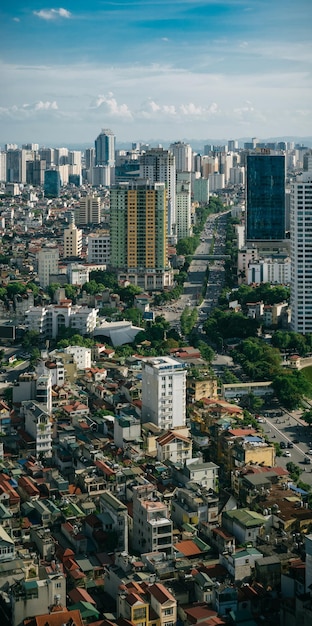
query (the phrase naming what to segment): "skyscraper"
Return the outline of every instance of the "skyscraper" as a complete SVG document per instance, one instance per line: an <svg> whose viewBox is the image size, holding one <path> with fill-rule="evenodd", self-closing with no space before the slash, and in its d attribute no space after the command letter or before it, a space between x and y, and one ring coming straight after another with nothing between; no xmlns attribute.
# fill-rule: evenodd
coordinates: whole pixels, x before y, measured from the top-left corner
<svg viewBox="0 0 312 626"><path fill-rule="evenodd" d="M270 150L264 149L264 150L247 155L246 201L247 225L246 239L251 242L256 240L260 241L281 240L285 238L285 157L283 154L271 153Z"/></svg>
<svg viewBox="0 0 312 626"><path fill-rule="evenodd" d="M167 211L168 237L174 244L176 241L176 174L175 157L171 152L162 148L152 148L140 157L140 177L151 182L164 182L167 190Z"/></svg>
<svg viewBox="0 0 312 626"><path fill-rule="evenodd" d="M113 132L109 129L102 129L95 141L95 165L98 166L100 165L114 167L115 163L115 136Z"/></svg>
<svg viewBox="0 0 312 626"><path fill-rule="evenodd" d="M304 172L291 186L290 213L291 268L291 294L290 298L291 310L291 329L302 334L312 333L312 171L309 172Z"/></svg>
<svg viewBox="0 0 312 626"><path fill-rule="evenodd" d="M193 154L192 149L190 145L183 142L176 142L171 144L169 148L175 158L176 172L191 172L192 170Z"/></svg>
<svg viewBox="0 0 312 626"><path fill-rule="evenodd" d="M60 194L60 186L61 184L59 171L53 169L44 171L44 193L46 198L58 197Z"/></svg>
<svg viewBox="0 0 312 626"><path fill-rule="evenodd" d="M120 280L124 279L145 289L161 289L172 284L172 273L168 264L167 241L167 206L165 185L161 183L149 183L145 181L141 183L122 183L111 189L110 199L111 253L111 266L118 270L118 275Z"/></svg>

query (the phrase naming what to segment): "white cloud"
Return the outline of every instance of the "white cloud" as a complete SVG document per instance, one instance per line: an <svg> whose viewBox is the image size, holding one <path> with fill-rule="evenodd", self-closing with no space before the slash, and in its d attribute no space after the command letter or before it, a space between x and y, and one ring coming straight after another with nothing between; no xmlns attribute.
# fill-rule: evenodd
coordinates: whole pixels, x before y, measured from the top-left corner
<svg viewBox="0 0 312 626"><path fill-rule="evenodd" d="M49 21L50 20L54 20L58 18L63 18L68 19L72 16L71 12L63 8L58 8L60 9L42 9L38 11L33 11L33 14L41 19Z"/></svg>
<svg viewBox="0 0 312 626"><path fill-rule="evenodd" d="M58 106L56 101L44 101L40 100L31 104L27 103L20 105L15 104L10 107L0 107L0 116L5 117L22 119L20 118L25 117L36 115L35 114L40 111L58 111Z"/></svg>
<svg viewBox="0 0 312 626"><path fill-rule="evenodd" d="M107 115L114 117L129 118L133 117L127 105L125 104L118 105L117 100L113 97L113 93L109 92L107 96L103 95L98 95L95 100L89 107L93 109L105 108Z"/></svg>
<svg viewBox="0 0 312 626"><path fill-rule="evenodd" d="M16 17L11 18L14 20L12 21L19 22L20 22L20 18Z"/></svg>

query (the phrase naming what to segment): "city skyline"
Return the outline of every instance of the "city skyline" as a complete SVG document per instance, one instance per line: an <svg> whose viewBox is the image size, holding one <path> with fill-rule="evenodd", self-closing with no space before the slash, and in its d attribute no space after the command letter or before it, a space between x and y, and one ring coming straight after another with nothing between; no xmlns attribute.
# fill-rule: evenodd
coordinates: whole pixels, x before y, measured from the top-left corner
<svg viewBox="0 0 312 626"><path fill-rule="evenodd" d="M0 99L0 143L36 141L43 144L93 143L101 127L111 127L118 142L159 138L168 141L188 137L193 139L256 136L263 137L287 135L311 136L311 28L312 5L309 0L277 0L273 3L268 0L205 0L157 1L111 2L91 0L87 6L80 0L67 0L59 7L45 1L25 3L19 0L11 4L4 0L0 14L2 24L0 69L2 80Z"/></svg>

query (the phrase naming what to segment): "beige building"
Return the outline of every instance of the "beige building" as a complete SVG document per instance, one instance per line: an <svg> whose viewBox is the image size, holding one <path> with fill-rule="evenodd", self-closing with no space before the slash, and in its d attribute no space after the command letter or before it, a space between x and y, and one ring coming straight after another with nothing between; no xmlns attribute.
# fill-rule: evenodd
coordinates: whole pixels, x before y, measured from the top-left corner
<svg viewBox="0 0 312 626"><path fill-rule="evenodd" d="M94 196L86 196L80 199L79 209L76 214L76 223L83 225L94 223L92 224L99 224L101 220L101 216L100 211L101 208L100 197L92 195Z"/></svg>
<svg viewBox="0 0 312 626"><path fill-rule="evenodd" d="M64 229L64 258L77 257L81 257L82 245L82 230L77 228L77 227L74 223L70 223L68 228Z"/></svg>
<svg viewBox="0 0 312 626"><path fill-rule="evenodd" d="M190 402L196 402L204 398L218 398L217 389L217 379L208 372L199 372L198 377L191 376L187 376L187 395Z"/></svg>

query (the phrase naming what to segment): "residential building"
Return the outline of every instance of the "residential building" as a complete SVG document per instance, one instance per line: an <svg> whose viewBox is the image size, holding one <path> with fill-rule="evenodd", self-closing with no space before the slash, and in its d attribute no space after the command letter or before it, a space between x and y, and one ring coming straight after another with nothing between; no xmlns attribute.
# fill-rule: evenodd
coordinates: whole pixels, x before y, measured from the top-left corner
<svg viewBox="0 0 312 626"><path fill-rule="evenodd" d="M68 280L69 284L75 285L82 286L89 281L90 267L79 263L70 263L67 267L67 272Z"/></svg>
<svg viewBox="0 0 312 626"><path fill-rule="evenodd" d="M114 443L117 447L122 449L126 449L128 445L134 444L138 444L141 440L141 424L140 420L137 416L129 414L130 415L116 415L114 418Z"/></svg>
<svg viewBox="0 0 312 626"><path fill-rule="evenodd" d="M14 541L9 534L8 534L1 524L0 527L0 562L9 561L15 559L15 545Z"/></svg>
<svg viewBox="0 0 312 626"><path fill-rule="evenodd" d="M118 535L118 550L128 552L128 511L126 506L116 497L108 491L106 491L100 495L100 500L99 504L101 513L108 513L112 520L112 525L111 530L115 531Z"/></svg>
<svg viewBox="0 0 312 626"><path fill-rule="evenodd" d="M199 178L195 178L193 184L193 198L194 202L198 202L202 204L208 205L209 201L209 182L208 178L201 177Z"/></svg>
<svg viewBox="0 0 312 626"><path fill-rule="evenodd" d="M6 153L6 182L25 183L26 181L26 150L14 149L9 149Z"/></svg>
<svg viewBox="0 0 312 626"><path fill-rule="evenodd" d="M77 228L77 227L72 221L68 227L64 229L64 258L79 257L81 256L82 246L82 230Z"/></svg>
<svg viewBox="0 0 312 626"><path fill-rule="evenodd" d="M41 287L47 287L50 282L50 275L54 274L58 274L59 254L59 250L57 245L50 244L50 245L47 244L40 249L38 253L38 276Z"/></svg>
<svg viewBox="0 0 312 626"><path fill-rule="evenodd" d="M148 592L150 596L150 601L151 607L160 618L160 626L174 626L177 622L177 601L167 588L162 584L157 582L152 585L148 587Z"/></svg>
<svg viewBox="0 0 312 626"><path fill-rule="evenodd" d="M91 367L91 348L86 348L82 346L69 346L63 349L65 353L73 355L74 360L77 365L77 370L84 370Z"/></svg>
<svg viewBox="0 0 312 626"><path fill-rule="evenodd" d="M90 233L88 236L88 246L87 257L88 263L91 263L109 265L110 263L110 236L109 231L102 230L97 232Z"/></svg>
<svg viewBox="0 0 312 626"><path fill-rule="evenodd" d="M80 225L97 224L101 223L101 201L99 196L92 195L88 195L80 198L79 206L76 212L75 219L76 223Z"/></svg>
<svg viewBox="0 0 312 626"><path fill-rule="evenodd" d="M190 180L185 180L185 174L181 173L177 173L176 192L176 226L177 242L181 239L189 237L192 234L191 229L191 184Z"/></svg>
<svg viewBox="0 0 312 626"><path fill-rule="evenodd" d="M171 504L171 518L175 526L182 528L184 524L189 524L196 527L201 531L205 526L210 529L218 524L218 512L219 500L218 496L213 490L201 489L197 483L192 483L186 488L177 488L174 493Z"/></svg>
<svg viewBox="0 0 312 626"><path fill-rule="evenodd" d="M192 170L193 158L193 154L192 149L190 145L183 142L178 141L170 144L169 148L170 152L174 155L175 158L176 172L191 172Z"/></svg>
<svg viewBox="0 0 312 626"><path fill-rule="evenodd" d="M85 306L72 305L71 301L65 301L58 305L49 305L46 307L32 307L26 312L25 319L25 324L28 330L35 330L40 333L46 338L56 338L62 328L72 328L82 335L91 334L96 327L97 316L98 310L93 308L83 307Z"/></svg>
<svg viewBox="0 0 312 626"><path fill-rule="evenodd" d="M148 358L142 365L142 422L152 422L164 430L173 429L178 427L185 426L186 416L186 370L185 365L176 360L169 357Z"/></svg>
<svg viewBox="0 0 312 626"><path fill-rule="evenodd" d="M133 526L134 530L132 539L133 549L141 553L159 551L169 555L172 555L173 533L173 523L169 516L168 506L159 500L155 491L152 489L146 492L147 495L143 495L142 490L138 487L133 487Z"/></svg>
<svg viewBox="0 0 312 626"><path fill-rule="evenodd" d="M291 329L297 333L307 334L312 332L312 260L311 256L312 238L312 171L305 172L292 183L291 188L290 236L291 244L291 293L290 297L291 315Z"/></svg>
<svg viewBox="0 0 312 626"><path fill-rule="evenodd" d="M212 462L202 462L201 458L196 457L186 461L186 462L182 468L178 465L173 467L173 476L177 482L185 486L190 482L195 483L208 490L211 490L216 493L218 489L218 474L219 466Z"/></svg>
<svg viewBox="0 0 312 626"><path fill-rule="evenodd" d="M248 543L254 546L257 542L257 537L265 534L265 529L267 522L265 517L259 513L245 509L237 509L230 511L226 511L222 513L222 525L227 532L234 535L238 544L244 544Z"/></svg>
<svg viewBox="0 0 312 626"><path fill-rule="evenodd" d="M165 185L161 183L136 183L121 183L110 191L111 261L111 267L117 270L119 280L126 280L146 290L162 289L172 284L172 271L169 266L167 244L167 210Z"/></svg>
<svg viewBox="0 0 312 626"><path fill-rule="evenodd" d="M306 563L306 569L305 590L307 594L311 589L312 579L312 534L308 534L305 538Z"/></svg>
<svg viewBox="0 0 312 626"><path fill-rule="evenodd" d="M171 430L158 437L156 441L157 451L157 460L161 462L168 460L175 464L178 463L184 464L188 460L192 458L192 440L189 434L188 428L181 429Z"/></svg>
<svg viewBox="0 0 312 626"><path fill-rule="evenodd" d="M140 177L152 183L164 183L167 189L166 204L167 224L166 222L167 232L170 242L176 243L176 169L175 158L171 151L165 150L162 148L152 148L144 153L140 158Z"/></svg>
<svg viewBox="0 0 312 626"><path fill-rule="evenodd" d="M55 606L60 610L62 606L66 606L66 579L64 575L61 571L57 571L50 574L46 574L44 579L25 579L15 583L12 587L12 619L11 626L22 626L26 616L41 615L46 615L47 619L52 615L51 608ZM66 612L63 618L64 624L70 613ZM43 623L47 623L46 619Z"/></svg>
<svg viewBox="0 0 312 626"><path fill-rule="evenodd" d="M22 402L22 411L25 417L25 431L35 440L35 451L36 457L42 456L49 459L52 455L52 425L50 415L47 410L45 410L43 406L36 401L30 400L28 401Z"/></svg>
<svg viewBox="0 0 312 626"><path fill-rule="evenodd" d="M283 240L285 237L285 158L284 154L271 152L268 148L263 150L247 155L246 198L247 228L246 238L249 243L258 240Z"/></svg>

